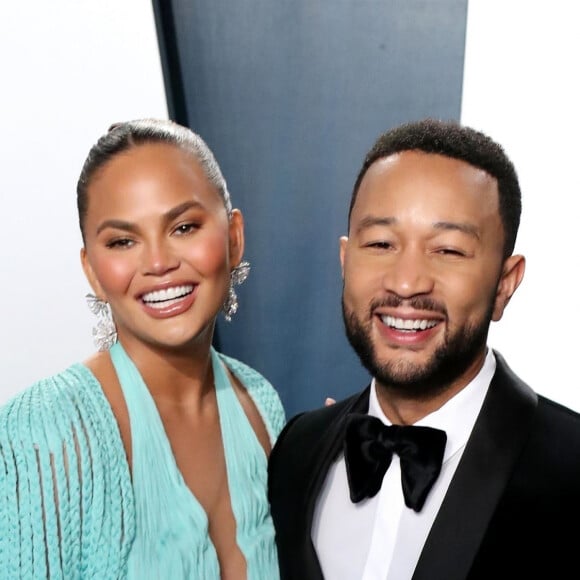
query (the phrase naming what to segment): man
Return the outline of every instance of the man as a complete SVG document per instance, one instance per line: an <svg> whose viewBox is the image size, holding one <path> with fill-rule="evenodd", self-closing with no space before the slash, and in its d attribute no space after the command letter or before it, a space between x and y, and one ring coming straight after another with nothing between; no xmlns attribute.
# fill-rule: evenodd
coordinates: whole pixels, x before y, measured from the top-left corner
<svg viewBox="0 0 580 580"><path fill-rule="evenodd" d="M490 321L498 321L524 275L525 257L513 253L521 213L521 194L515 169L500 146L479 132L455 123L428 120L402 125L382 135L368 153L355 184L349 214L349 237L339 240L343 280L343 314L348 340L373 378L369 387L348 399L295 417L284 429L270 457L269 490L283 580L328 580L453 580L579 577L580 523L580 415L537 394L511 371L500 354L486 346ZM530 317L544 319L548 313L539 307Z"/></svg>

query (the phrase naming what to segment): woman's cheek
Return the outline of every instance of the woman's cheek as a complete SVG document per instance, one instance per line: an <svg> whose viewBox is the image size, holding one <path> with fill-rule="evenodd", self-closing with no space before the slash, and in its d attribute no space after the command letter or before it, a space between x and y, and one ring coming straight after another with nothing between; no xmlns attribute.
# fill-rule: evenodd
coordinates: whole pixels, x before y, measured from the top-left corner
<svg viewBox="0 0 580 580"><path fill-rule="evenodd" d="M226 268L227 249L227 245L224 241L224 233L208 233L203 236L203 238L199 237L196 241L189 246L187 253L188 259L193 267L203 274L209 274L220 270Z"/></svg>
<svg viewBox="0 0 580 580"><path fill-rule="evenodd" d="M97 256L95 262L94 271L101 286L105 292L110 293L125 291L133 278L136 271L136 264L127 256L104 257L102 256Z"/></svg>

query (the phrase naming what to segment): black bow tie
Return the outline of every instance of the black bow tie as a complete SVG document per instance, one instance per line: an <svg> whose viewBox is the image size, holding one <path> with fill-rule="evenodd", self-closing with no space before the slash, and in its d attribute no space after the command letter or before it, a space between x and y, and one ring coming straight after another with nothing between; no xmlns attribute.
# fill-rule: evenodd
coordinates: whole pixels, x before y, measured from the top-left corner
<svg viewBox="0 0 580 580"><path fill-rule="evenodd" d="M406 506L416 511L420 511L431 488L440 473L447 437L444 431L428 427L414 426L384 425L378 418L363 414L352 414L347 417L344 451L351 501L357 503L367 497L374 497L381 488L383 477L391 462L393 453L397 454L400 459L402 487Z"/></svg>

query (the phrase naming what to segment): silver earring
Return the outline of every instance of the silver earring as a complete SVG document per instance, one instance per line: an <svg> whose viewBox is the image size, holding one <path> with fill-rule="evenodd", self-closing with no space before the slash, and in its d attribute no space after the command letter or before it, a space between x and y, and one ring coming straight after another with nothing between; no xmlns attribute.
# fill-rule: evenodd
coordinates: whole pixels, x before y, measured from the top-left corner
<svg viewBox="0 0 580 580"><path fill-rule="evenodd" d="M99 351L109 350L117 340L117 333L109 304L92 294L87 294L86 298L88 306L92 313L97 316L98 320L94 327L92 332L93 338L93 342Z"/></svg>
<svg viewBox="0 0 580 580"><path fill-rule="evenodd" d="M250 268L249 262L243 261L230 272L230 282L227 297L223 306L222 309L224 313L224 317L227 322L231 321L233 315L237 312L238 306L238 299L235 291L234 286L242 284L247 278L249 274Z"/></svg>

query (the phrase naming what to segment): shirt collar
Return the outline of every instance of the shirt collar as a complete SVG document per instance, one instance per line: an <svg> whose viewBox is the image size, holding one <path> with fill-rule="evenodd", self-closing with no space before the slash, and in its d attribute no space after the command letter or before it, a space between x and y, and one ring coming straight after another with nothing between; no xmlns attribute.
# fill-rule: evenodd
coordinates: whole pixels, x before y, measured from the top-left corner
<svg viewBox="0 0 580 580"><path fill-rule="evenodd" d="M447 443L444 458L444 462L465 446L480 411L496 367L496 361L492 350L488 348L484 363L476 376L467 385L440 408L418 421L415 425L428 426L444 430L447 435ZM371 383L369 403L369 415L377 417L386 425L392 424L384 414L378 402L374 377Z"/></svg>

